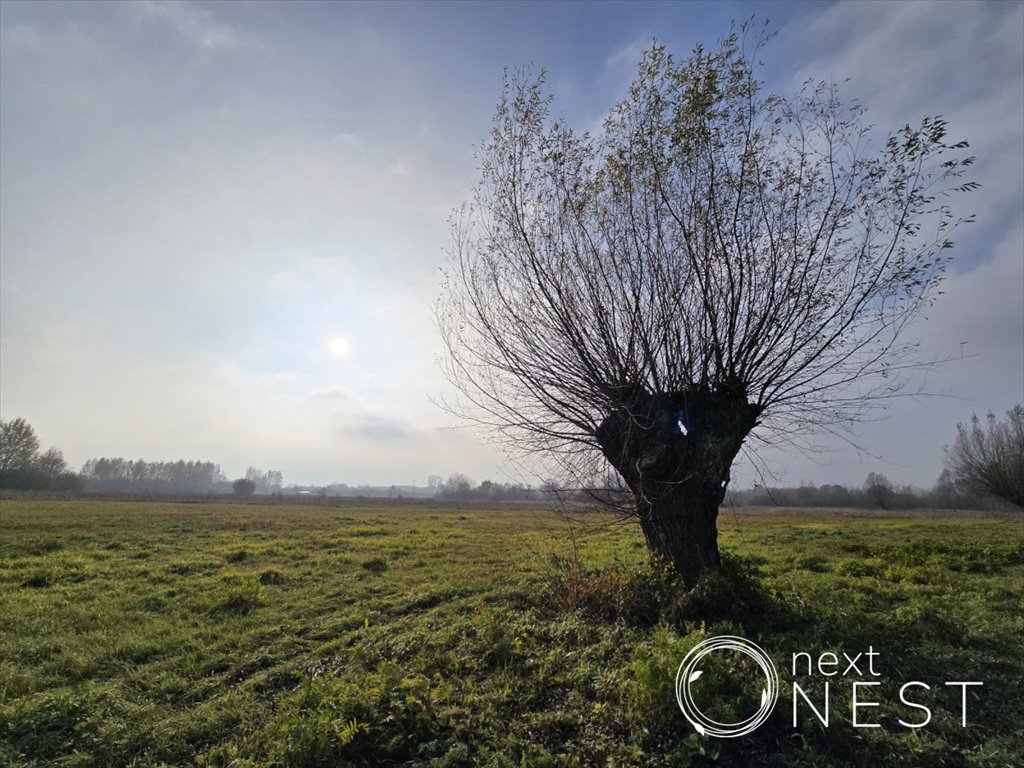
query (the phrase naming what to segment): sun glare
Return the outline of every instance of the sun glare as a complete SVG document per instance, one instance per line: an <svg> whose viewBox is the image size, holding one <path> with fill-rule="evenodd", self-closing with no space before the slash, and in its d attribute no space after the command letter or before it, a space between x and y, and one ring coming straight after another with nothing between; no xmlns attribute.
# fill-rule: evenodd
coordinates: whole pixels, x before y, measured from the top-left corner
<svg viewBox="0 0 1024 768"><path fill-rule="evenodd" d="M349 342L345 337L340 336L336 336L329 339L327 343L327 350L330 355L336 357L345 357L351 353L351 346Z"/></svg>

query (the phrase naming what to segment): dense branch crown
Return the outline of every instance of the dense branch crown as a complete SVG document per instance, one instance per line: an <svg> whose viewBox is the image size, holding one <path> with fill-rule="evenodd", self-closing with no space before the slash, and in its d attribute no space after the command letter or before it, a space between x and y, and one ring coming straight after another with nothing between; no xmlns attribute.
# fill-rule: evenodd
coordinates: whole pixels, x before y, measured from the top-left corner
<svg viewBox="0 0 1024 768"><path fill-rule="evenodd" d="M962 156L966 143L946 144L946 123L937 117L893 133L879 153L868 154L868 132L859 105L841 102L835 85L810 82L792 99L764 93L741 35L733 34L714 51L699 48L683 63L656 45L644 55L627 97L610 112L599 135L578 134L550 116L543 76L508 75L490 138L480 149L481 177L472 200L454 216L450 260L436 318L448 349L445 370L467 399L456 410L515 439L517 446L567 450L596 445L603 421L642 398L728 388L752 404L766 429L788 432L849 426L877 402L898 392L906 371L917 362L914 345L903 340L908 323L935 297L957 220L945 200L948 192L975 187L958 179L972 158Z"/></svg>

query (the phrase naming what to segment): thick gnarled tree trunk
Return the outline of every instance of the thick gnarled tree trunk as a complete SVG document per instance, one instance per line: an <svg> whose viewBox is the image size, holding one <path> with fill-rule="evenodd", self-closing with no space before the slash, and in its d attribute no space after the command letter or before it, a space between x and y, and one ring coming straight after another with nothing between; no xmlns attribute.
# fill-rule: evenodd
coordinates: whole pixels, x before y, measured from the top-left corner
<svg viewBox="0 0 1024 768"><path fill-rule="evenodd" d="M728 484L731 465L744 440L757 423L761 408L748 402L741 387L698 388L663 394L634 393L621 398L623 405L605 418L596 435L606 458L621 475L635 497L637 514L650 551L672 564L688 584L693 584L706 569L720 566L717 538L717 514Z"/></svg>
<svg viewBox="0 0 1024 768"><path fill-rule="evenodd" d="M705 569L718 567L721 563L717 542L717 517L723 489L695 481L676 489L667 490L658 498L647 503L640 502L639 519L650 551L663 560L671 562L687 584L694 584Z"/></svg>

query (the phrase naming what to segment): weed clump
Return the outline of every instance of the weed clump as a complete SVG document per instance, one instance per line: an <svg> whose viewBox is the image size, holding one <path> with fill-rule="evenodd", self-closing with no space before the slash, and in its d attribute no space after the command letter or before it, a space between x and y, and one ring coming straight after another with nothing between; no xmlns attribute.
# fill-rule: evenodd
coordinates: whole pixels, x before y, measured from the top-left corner
<svg viewBox="0 0 1024 768"><path fill-rule="evenodd" d="M304 679L296 690L284 697L261 735L262 749L278 758L280 765L309 767L347 765L379 765L385 762L396 763L437 756L431 753L441 744L434 740L441 728L436 712L437 692L431 682L422 675L406 675L396 664L384 662L375 671L354 679L331 673Z"/></svg>
<svg viewBox="0 0 1024 768"><path fill-rule="evenodd" d="M797 568L815 573L825 573L830 570L828 562L825 557L819 554L807 554L796 556L793 560L793 565Z"/></svg>
<svg viewBox="0 0 1024 768"><path fill-rule="evenodd" d="M368 571L375 574L381 574L388 569L387 563L385 559L381 557L375 557L367 560L362 563L362 567Z"/></svg>
<svg viewBox="0 0 1024 768"><path fill-rule="evenodd" d="M952 621L934 606L930 605L918 605L912 604L899 607L895 613L895 617L909 632L910 636L915 636L927 641L943 643L956 646L965 643L969 634L960 626Z"/></svg>
<svg viewBox="0 0 1024 768"><path fill-rule="evenodd" d="M514 642L508 626L503 622L493 617L489 620L484 622L477 632L477 639L482 651L482 660L486 668L491 669L504 668L512 659L514 651Z"/></svg>
<svg viewBox="0 0 1024 768"><path fill-rule="evenodd" d="M54 574L51 570L45 569L37 569L30 574L25 580L21 582L21 587L36 588L41 588L50 586L55 580Z"/></svg>
<svg viewBox="0 0 1024 768"><path fill-rule="evenodd" d="M623 622L632 626L649 627L662 622L680 628L690 622L736 621L745 626L763 626L766 620L777 615L782 607L761 582L756 568L751 562L730 553L723 553L721 567L704 573L695 585L689 588L671 564L652 558L632 567L617 563L604 569L583 569L578 558L554 555L550 559L548 573L548 594L559 609L578 612L590 621Z"/></svg>
<svg viewBox="0 0 1024 768"><path fill-rule="evenodd" d="M284 584L286 580L285 573L276 567L267 568L260 572L258 579L259 583L263 585L277 585Z"/></svg>
<svg viewBox="0 0 1024 768"><path fill-rule="evenodd" d="M265 602L265 590L259 579L250 577L228 577L226 585L214 594L211 606L214 611L241 614L247 614Z"/></svg>
<svg viewBox="0 0 1024 768"><path fill-rule="evenodd" d="M79 725L90 713L94 705L93 697L89 693L61 689L23 698L14 702L0 704L0 746L5 744L24 755L33 755L43 763L68 752L80 745ZM6 757L4 748L0 747L0 756Z"/></svg>

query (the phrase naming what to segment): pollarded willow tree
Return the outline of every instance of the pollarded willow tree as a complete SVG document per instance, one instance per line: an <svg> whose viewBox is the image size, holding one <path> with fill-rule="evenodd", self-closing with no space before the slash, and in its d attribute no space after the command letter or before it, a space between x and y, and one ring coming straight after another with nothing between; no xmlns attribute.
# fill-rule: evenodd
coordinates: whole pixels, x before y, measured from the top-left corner
<svg viewBox="0 0 1024 768"><path fill-rule="evenodd" d="M976 186L959 178L972 159L963 155L965 142L946 144L946 122L934 118L893 133L880 151L872 155L860 105L842 102L834 85L810 82L793 98L766 93L754 70L753 53L744 52L745 28L712 51L699 48L682 63L657 44L645 53L627 97L611 111L598 135L579 134L551 116L543 76L507 75L490 136L478 152L482 173L471 200L456 215L437 322L447 348L444 371L464 396L453 409L508 441L513 449L552 457L578 477L599 475L604 467L625 488L651 551L672 562L688 582L719 563L716 520L735 458L748 439L798 441L817 431L845 431L901 390L919 360L905 331L936 295L957 223L945 195Z"/></svg>

